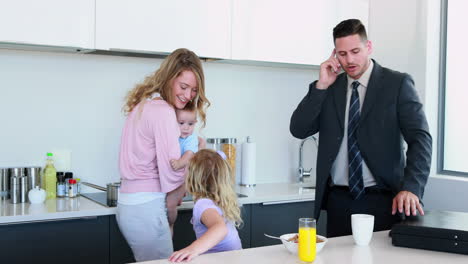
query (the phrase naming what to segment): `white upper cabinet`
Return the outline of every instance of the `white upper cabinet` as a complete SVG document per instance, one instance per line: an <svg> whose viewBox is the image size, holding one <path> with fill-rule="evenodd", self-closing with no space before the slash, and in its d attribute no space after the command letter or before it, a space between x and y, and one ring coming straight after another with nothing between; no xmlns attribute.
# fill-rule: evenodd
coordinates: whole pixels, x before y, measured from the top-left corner
<svg viewBox="0 0 468 264"><path fill-rule="evenodd" d="M42 0L38 1L32 0L1 0L0 15L0 42L5 43L13 43L69 47L90 48L94 48L95 0Z"/></svg>
<svg viewBox="0 0 468 264"><path fill-rule="evenodd" d="M331 54L333 47L332 33L333 27L343 19L352 18L359 18L366 26L368 21L369 0L293 0L289 1L279 0L233 0L232 40L232 60L245 60L275 62L314 65L318 65L326 59Z"/></svg>
<svg viewBox="0 0 468 264"><path fill-rule="evenodd" d="M122 50L146 52L169 53L178 48L187 48L192 50L201 57L222 58L230 58L231 42L231 0L139 0L135 1L125 0L96 0L96 48L106 50Z"/></svg>

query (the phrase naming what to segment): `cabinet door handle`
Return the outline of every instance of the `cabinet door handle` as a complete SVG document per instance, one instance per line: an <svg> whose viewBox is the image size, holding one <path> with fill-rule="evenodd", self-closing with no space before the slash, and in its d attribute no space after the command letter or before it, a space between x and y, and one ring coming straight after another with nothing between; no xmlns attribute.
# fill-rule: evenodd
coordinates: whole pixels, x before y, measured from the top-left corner
<svg viewBox="0 0 468 264"><path fill-rule="evenodd" d="M289 200L276 201L270 202L265 202L261 204L267 206L269 205L284 204L290 203L293 203L308 202L316 200L311 198L309 199L305 199Z"/></svg>

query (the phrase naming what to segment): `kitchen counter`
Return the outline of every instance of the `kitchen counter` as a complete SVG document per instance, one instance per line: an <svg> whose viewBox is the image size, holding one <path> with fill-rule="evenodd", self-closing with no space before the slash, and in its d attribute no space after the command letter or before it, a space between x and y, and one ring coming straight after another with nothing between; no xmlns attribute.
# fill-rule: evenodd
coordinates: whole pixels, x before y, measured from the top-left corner
<svg viewBox="0 0 468 264"><path fill-rule="evenodd" d="M85 217L106 215L115 214L116 208L105 207L101 205L83 197L78 197L74 198L63 198L49 199L41 204L35 204L25 203L11 204L9 199L0 202L0 224L5 224L23 222L39 221L57 219L64 219Z"/></svg>
<svg viewBox="0 0 468 264"><path fill-rule="evenodd" d="M116 213L116 208L103 206L86 198L80 196L75 198L59 198L46 200L44 204L33 204L27 203L11 204L9 200L4 201L0 201L0 224L4 224L45 220L75 218L91 216L110 215ZM241 194L247 195L248 197L239 198L240 204L267 203L284 203L306 201L311 201L315 199L315 189L303 189L300 184L294 183L272 183L270 184L260 184L255 187L245 187L237 186L235 191ZM188 201L179 206L179 210L188 210L193 208L193 201Z"/></svg>
<svg viewBox="0 0 468 264"><path fill-rule="evenodd" d="M467 263L467 256L458 254L397 247L392 246L391 239L388 235L388 231L383 231L379 232L375 232L369 246L355 246L352 236L348 236L331 238L319 254L313 264L331 264L340 263L363 264L388 264L401 263L422 264L443 263L458 264ZM296 255L290 254L282 245L270 246L202 255L188 263L201 264L216 264L222 262L225 264L239 264L243 263L262 264L292 264L301 263ZM140 263L153 264L171 263L166 259L162 260L142 262Z"/></svg>
<svg viewBox="0 0 468 264"><path fill-rule="evenodd" d="M239 198L239 203L242 204L267 203L286 203L306 201L315 201L315 189L308 188L308 189L301 187L307 186L297 183L268 183L266 184L259 184L254 187L250 187L236 186L236 192L248 196L246 197ZM178 208L182 210L193 209L193 201L189 201L184 203Z"/></svg>

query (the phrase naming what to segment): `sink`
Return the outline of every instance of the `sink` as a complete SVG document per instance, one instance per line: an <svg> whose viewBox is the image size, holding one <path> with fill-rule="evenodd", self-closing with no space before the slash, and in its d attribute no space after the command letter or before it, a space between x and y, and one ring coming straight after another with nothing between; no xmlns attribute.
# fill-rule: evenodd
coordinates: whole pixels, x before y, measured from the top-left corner
<svg viewBox="0 0 468 264"><path fill-rule="evenodd" d="M299 189L299 191L300 193L305 192L309 192L316 189L314 188L316 187L308 186L301 186Z"/></svg>

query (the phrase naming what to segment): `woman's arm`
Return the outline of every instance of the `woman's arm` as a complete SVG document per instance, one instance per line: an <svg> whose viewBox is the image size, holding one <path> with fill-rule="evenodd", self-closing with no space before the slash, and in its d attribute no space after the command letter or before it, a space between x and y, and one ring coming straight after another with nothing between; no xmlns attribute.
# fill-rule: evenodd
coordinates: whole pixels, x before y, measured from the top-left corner
<svg viewBox="0 0 468 264"><path fill-rule="evenodd" d="M216 209L212 208L207 208L203 213L201 217L201 221L208 229L205 234L204 234L189 246L185 248L175 252L170 256L169 261L174 262L189 261L195 257L207 251L219 243L228 233L228 229L223 218Z"/></svg>
<svg viewBox="0 0 468 264"><path fill-rule="evenodd" d="M175 112L169 105L161 104L163 105L153 105L148 114L150 120L148 126L151 127L155 144L156 160L160 183L161 187L161 191L166 193L174 190L184 183L185 177L185 169L174 171L171 166L170 160L174 159L178 159L181 157L179 141L178 139L180 135L180 129L177 123Z"/></svg>

